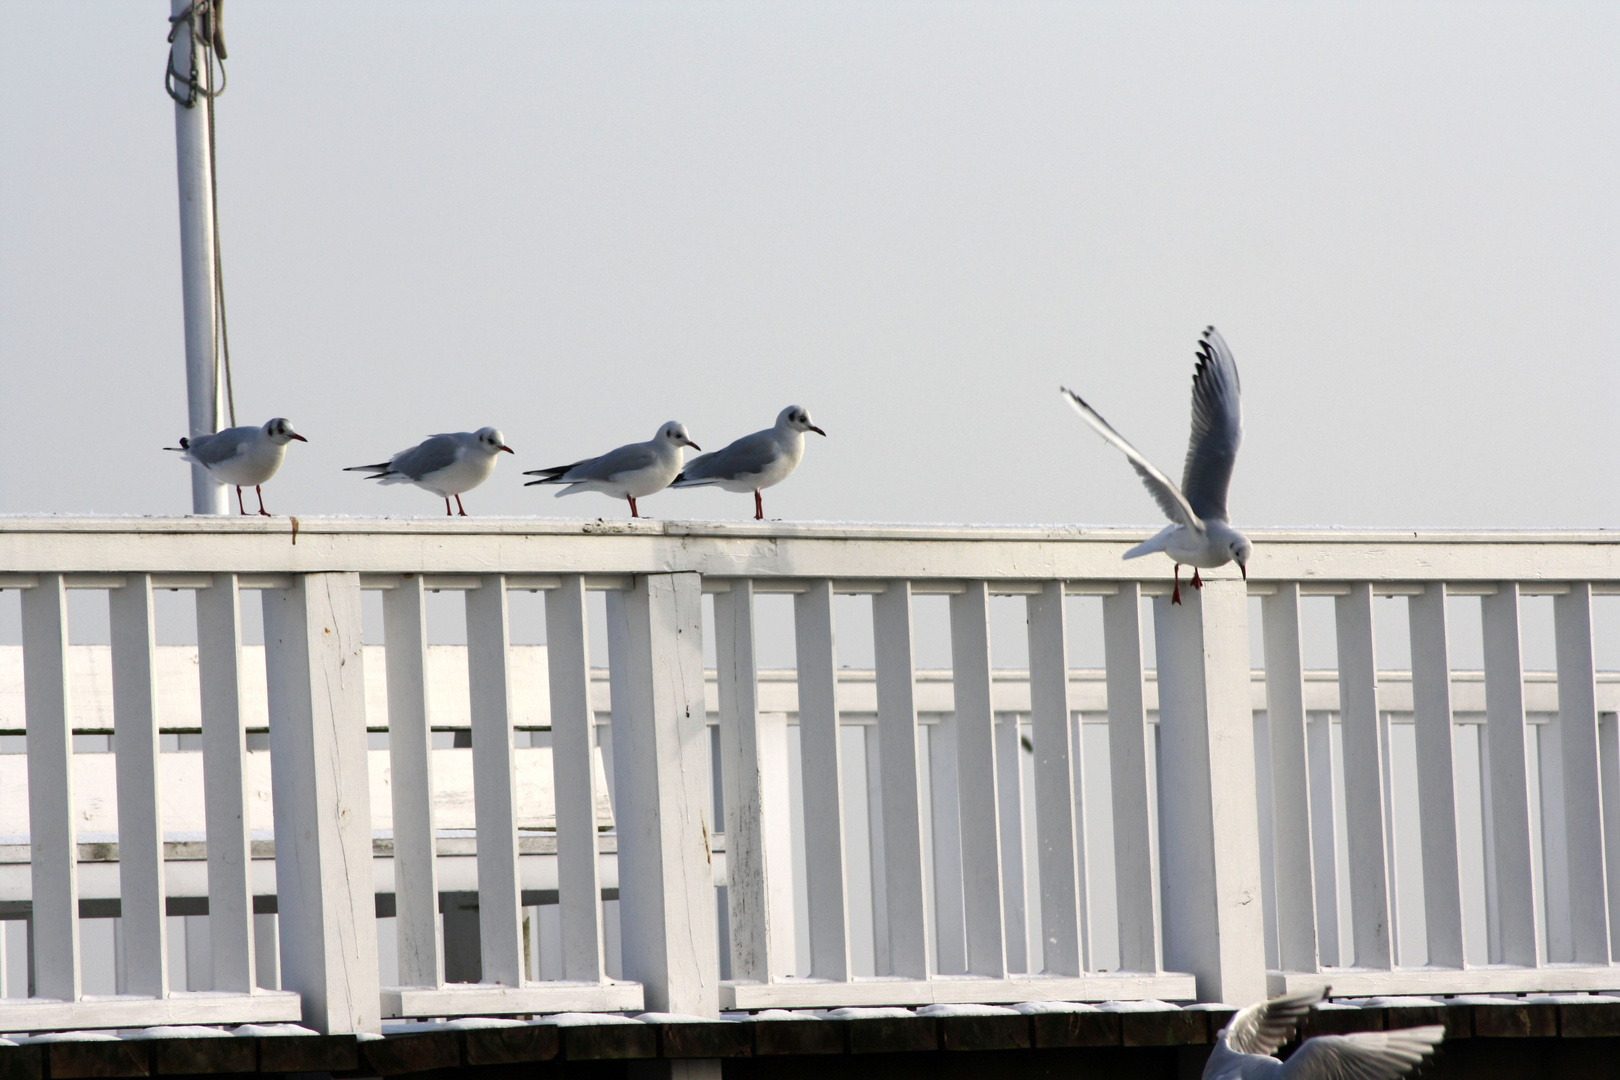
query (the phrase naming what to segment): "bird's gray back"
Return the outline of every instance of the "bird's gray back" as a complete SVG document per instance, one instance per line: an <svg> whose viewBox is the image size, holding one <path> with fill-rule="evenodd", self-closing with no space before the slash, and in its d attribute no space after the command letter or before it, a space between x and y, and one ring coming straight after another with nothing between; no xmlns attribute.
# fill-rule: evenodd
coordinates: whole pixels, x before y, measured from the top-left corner
<svg viewBox="0 0 1620 1080"><path fill-rule="evenodd" d="M463 448L461 438L455 434L437 434L415 447L396 454L390 463L390 470L412 479L421 479L454 464Z"/></svg>
<svg viewBox="0 0 1620 1080"><path fill-rule="evenodd" d="M1218 332L1210 326L1201 339L1193 382L1191 434L1184 470L1182 492L1194 511L1203 519L1227 520L1227 494L1236 456L1242 440L1240 382L1234 358Z"/></svg>
<svg viewBox="0 0 1620 1080"><path fill-rule="evenodd" d="M774 429L766 429L741 438L720 450L697 457L684 468L684 475L689 480L723 480L758 474L774 462L781 452Z"/></svg>
<svg viewBox="0 0 1620 1080"><path fill-rule="evenodd" d="M559 478L563 481L571 482L590 481L610 481L621 475L649 467L657 461L657 454L652 444L638 443L619 447L596 458L580 462Z"/></svg>
<svg viewBox="0 0 1620 1080"><path fill-rule="evenodd" d="M210 435L200 436L189 440L188 453L196 461L206 466L217 465L238 455L249 442L260 432L256 427L235 427Z"/></svg>

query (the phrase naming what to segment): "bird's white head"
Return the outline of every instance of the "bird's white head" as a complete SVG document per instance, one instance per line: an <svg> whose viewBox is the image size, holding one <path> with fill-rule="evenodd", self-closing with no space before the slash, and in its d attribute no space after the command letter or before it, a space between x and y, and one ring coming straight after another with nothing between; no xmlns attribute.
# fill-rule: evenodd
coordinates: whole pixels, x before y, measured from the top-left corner
<svg viewBox="0 0 1620 1080"><path fill-rule="evenodd" d="M672 443L676 448L685 447L690 447L696 450L702 450L692 439L684 424L676 421L670 421L661 426L655 438Z"/></svg>
<svg viewBox="0 0 1620 1080"><path fill-rule="evenodd" d="M779 414L777 422L777 427L798 432L812 431L825 437L826 433L820 428L814 424L806 410L800 406L790 405Z"/></svg>
<svg viewBox="0 0 1620 1080"><path fill-rule="evenodd" d="M1247 578L1246 566L1252 552L1252 544L1243 534L1234 532L1228 543L1228 551L1231 558L1239 567L1244 579Z"/></svg>
<svg viewBox="0 0 1620 1080"><path fill-rule="evenodd" d="M274 444L283 445L293 440L307 442L306 438L296 432L285 418L277 417L266 422L261 430Z"/></svg>
<svg viewBox="0 0 1620 1080"><path fill-rule="evenodd" d="M482 427L474 433L479 446L483 451L492 456L499 452L515 453L510 447L505 444L503 435L499 430L493 427Z"/></svg>

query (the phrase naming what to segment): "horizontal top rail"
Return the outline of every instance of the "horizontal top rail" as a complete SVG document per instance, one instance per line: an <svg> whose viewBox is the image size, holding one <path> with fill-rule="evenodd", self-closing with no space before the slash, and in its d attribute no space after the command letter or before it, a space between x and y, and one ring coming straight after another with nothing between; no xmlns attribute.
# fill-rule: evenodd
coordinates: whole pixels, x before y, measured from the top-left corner
<svg viewBox="0 0 1620 1080"><path fill-rule="evenodd" d="M369 574L539 575L512 587L551 588L544 575L583 573L601 576L600 587L625 587L611 575L693 571L712 578L838 579L841 583L875 579L1025 581L1067 579L1157 582L1170 574L1167 559L1121 560L1122 552L1152 533L1148 530L1114 528L623 521L356 519L108 518L0 517L0 587L28 587L33 574L108 575L69 583L89 588L116 587L112 576L136 570L175 577L157 587L200 587L203 574L226 572L257 576L333 571ZM1620 532L1253 530L1249 582L1262 594L1268 582L1557 582L1620 583Z"/></svg>

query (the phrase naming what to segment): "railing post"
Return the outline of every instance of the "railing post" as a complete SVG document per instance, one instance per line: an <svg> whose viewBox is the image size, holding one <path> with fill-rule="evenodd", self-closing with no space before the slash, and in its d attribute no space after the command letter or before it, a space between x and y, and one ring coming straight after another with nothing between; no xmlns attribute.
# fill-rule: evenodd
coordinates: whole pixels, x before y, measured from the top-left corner
<svg viewBox="0 0 1620 1080"><path fill-rule="evenodd" d="M1497 916L1490 935L1498 950L1491 961L1534 968L1543 959L1537 936L1538 906L1533 885L1533 855L1525 739L1526 727L1520 644L1518 583L1504 580L1494 594L1481 597L1486 696L1488 763L1485 775L1490 853L1488 865L1494 872Z"/></svg>
<svg viewBox="0 0 1620 1080"><path fill-rule="evenodd" d="M1281 583L1276 594L1262 600L1267 722L1269 734L1272 836L1279 968L1286 971L1316 971L1319 965L1310 804L1298 584Z"/></svg>
<svg viewBox="0 0 1620 1080"><path fill-rule="evenodd" d="M1034 748L1034 773L1037 853L1041 899L1042 952L1031 959L1030 968L1054 974L1077 976L1084 971L1089 956L1085 829L1079 788L1083 780L1080 742L1073 737L1068 682L1068 660L1064 582L1050 581L1026 601L1028 629L1032 743Z"/></svg>
<svg viewBox="0 0 1620 1080"><path fill-rule="evenodd" d="M291 587L263 593L282 986L302 994L303 1022L324 1033L377 1032L381 1024L363 680L359 576L354 573L297 574Z"/></svg>
<svg viewBox="0 0 1620 1080"><path fill-rule="evenodd" d="M1246 588L1240 579L1216 578L1205 581L1202 590L1185 590L1183 606L1159 596L1154 600L1160 703L1160 804L1165 966L1195 974L1201 1001L1249 1003L1267 994L1250 689Z"/></svg>
<svg viewBox="0 0 1620 1080"><path fill-rule="evenodd" d="M968 973L1002 979L1008 973L1003 904L997 778L995 760L987 583L969 581L964 592L950 597L953 682L956 732L959 821Z"/></svg>
<svg viewBox="0 0 1620 1080"><path fill-rule="evenodd" d="M1567 840L1568 890L1572 936L1573 960L1584 963L1608 964L1611 958L1609 917L1605 899L1605 845L1599 765L1599 741L1591 612L1591 585L1581 582L1571 584L1569 592L1554 599L1559 701L1557 721L1562 770L1563 817Z"/></svg>
<svg viewBox="0 0 1620 1080"><path fill-rule="evenodd" d="M1386 971L1393 966L1395 956L1386 825L1383 739L1377 703L1372 597L1369 583L1355 583L1348 594L1335 598L1335 610L1349 864L1349 884L1352 899L1351 916L1355 966Z"/></svg>
<svg viewBox="0 0 1620 1080"><path fill-rule="evenodd" d="M922 812L919 778L919 737L915 699L911 582L898 578L873 597L875 672L878 716L877 736L884 862L884 891L889 952L889 974L917 979L929 977L928 924L923 854Z"/></svg>
<svg viewBox="0 0 1620 1080"><path fill-rule="evenodd" d="M1451 700L1445 583L1433 582L1408 600L1415 739L1416 743L1428 965L1461 969L1465 961L1455 795L1453 710Z"/></svg>
<svg viewBox="0 0 1620 1080"><path fill-rule="evenodd" d="M707 777L710 747L704 710L700 582L697 573L639 575L629 592L608 594L610 662L615 672L612 707L622 953L625 978L642 982L647 1009L714 1017L719 1012L716 898L710 862Z"/></svg>
<svg viewBox="0 0 1620 1080"><path fill-rule="evenodd" d="M825 579L811 583L807 591L795 596L795 630L803 802L807 826L804 837L807 873L811 974L817 978L848 980L850 971L840 740L837 705L836 660L831 582Z"/></svg>
<svg viewBox="0 0 1620 1080"><path fill-rule="evenodd" d="M1119 958L1120 970L1155 973L1162 970L1160 872L1155 843L1150 777L1153 760L1149 745L1154 736L1146 718L1139 583L1120 582L1116 594L1103 597L1104 634Z"/></svg>

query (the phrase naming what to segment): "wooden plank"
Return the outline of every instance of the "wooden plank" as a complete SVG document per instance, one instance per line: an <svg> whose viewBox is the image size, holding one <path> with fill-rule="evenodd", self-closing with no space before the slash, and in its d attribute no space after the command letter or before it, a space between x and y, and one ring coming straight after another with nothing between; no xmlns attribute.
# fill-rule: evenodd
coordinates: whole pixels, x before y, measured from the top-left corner
<svg viewBox="0 0 1620 1080"><path fill-rule="evenodd" d="M109 592L109 606L115 726L122 953L125 992L160 998L168 992L166 919L159 765L160 752L155 671L155 625L150 575L133 573L126 576L126 586Z"/></svg>
<svg viewBox="0 0 1620 1080"><path fill-rule="evenodd" d="M1121 968L1128 971L1161 972L1159 867L1150 779L1153 759L1148 742L1154 737L1146 719L1140 614L1141 592L1136 582L1121 582L1116 593L1103 599L1103 610L1117 914Z"/></svg>
<svg viewBox="0 0 1620 1080"><path fill-rule="evenodd" d="M1428 964L1434 967L1462 968L1465 962L1458 846L1453 749L1453 713L1451 695L1445 584L1436 582L1408 600L1412 671L1413 709L1415 729Z"/></svg>
<svg viewBox="0 0 1620 1080"><path fill-rule="evenodd" d="M1598 759L1602 796L1602 819L1603 823L1611 956L1620 956L1620 717L1613 713L1600 714L1598 729Z"/></svg>
<svg viewBox="0 0 1620 1080"><path fill-rule="evenodd" d="M530 1013L597 1012L640 1012L645 1005L642 987L634 982L610 981L571 982L555 980L521 987L486 984L451 984L435 989L411 987L390 988L382 993L383 1014L391 1018L481 1016Z"/></svg>
<svg viewBox="0 0 1620 1080"><path fill-rule="evenodd" d="M173 992L166 998L119 997L94 997L75 1002L52 1001L39 997L0 1001L0 1023L8 1031L70 1031L113 1028L141 1028L172 1025L211 1025L300 1022L301 1006L299 994L282 991L262 991L253 995L206 992Z"/></svg>
<svg viewBox="0 0 1620 1080"><path fill-rule="evenodd" d="M987 585L977 580L950 598L953 684L957 748L957 789L961 848L967 973L1001 979L1008 973L1004 932L1000 840L998 825L999 801L995 759Z"/></svg>
<svg viewBox="0 0 1620 1080"><path fill-rule="evenodd" d="M1481 598L1487 711L1486 737L1489 747L1491 841L1500 931L1500 962L1535 967L1542 961L1536 930L1538 916L1533 876L1519 618L1519 601L1516 583L1504 582L1495 594Z"/></svg>
<svg viewBox="0 0 1620 1080"><path fill-rule="evenodd" d="M37 585L21 594L30 840L32 963L34 972L32 996L72 1002L80 998L78 914L70 691L67 662L68 632L65 585L61 574L41 573Z"/></svg>
<svg viewBox="0 0 1620 1080"><path fill-rule="evenodd" d="M1415 966L1388 971L1367 971L1357 968L1346 968L1327 973L1274 973L1268 984L1273 995L1320 988L1330 981L1334 998L1406 995L1534 994L1608 991L1616 982L1612 966L1558 966L1538 968L1491 966L1464 970ZM1521 1002L1511 1002L1502 1008L1525 1005Z"/></svg>
<svg viewBox="0 0 1620 1080"><path fill-rule="evenodd" d="M1605 894L1603 815L1591 608L1591 586L1586 583L1573 583L1567 593L1554 599L1559 705L1557 721L1562 779L1562 809L1567 851L1567 894L1572 937L1572 961L1601 965L1611 960L1609 915Z"/></svg>
<svg viewBox="0 0 1620 1080"><path fill-rule="evenodd" d="M480 588L465 593L475 805L478 828L479 938L482 982L517 987L523 985L522 924L510 690L509 619L504 576L497 574L483 576Z"/></svg>
<svg viewBox="0 0 1620 1080"><path fill-rule="evenodd" d="M840 983L801 978L778 984L726 984L721 991L724 1008L756 1010L772 1008L797 1009L898 1006L969 1003L986 1004L1050 1001L1056 1002L1158 1000L1190 1000L1196 997L1195 981L1191 975L1168 973L1125 973L1096 973L1078 977L1023 975L998 979L972 977L938 978L928 980L864 979Z"/></svg>
<svg viewBox="0 0 1620 1080"><path fill-rule="evenodd" d="M881 792L882 869L888 948L887 974L924 979L929 973L928 940L929 914L925 893L921 793L918 773L919 741L915 695L914 646L910 585L898 579L872 598L877 708L878 780Z"/></svg>
<svg viewBox="0 0 1620 1080"><path fill-rule="evenodd" d="M1335 599L1336 631L1338 660L1351 904L1351 932L1356 967L1387 970L1394 964L1391 937L1391 892L1386 851L1383 746L1377 700L1372 595L1367 583L1352 584L1347 594Z"/></svg>
<svg viewBox="0 0 1620 1080"><path fill-rule="evenodd" d="M928 763L930 779L930 813L932 833L933 888L933 913L937 956L935 970L942 975L961 975L967 972L967 960L964 915L962 852L960 830L960 804L958 792L956 717L947 713L928 729Z"/></svg>
<svg viewBox="0 0 1620 1080"><path fill-rule="evenodd" d="M1316 971L1320 965L1316 926L1315 874L1312 847L1312 825L1298 587L1295 583L1281 583L1276 593L1262 600L1263 634L1266 680L1266 717L1270 756L1271 835L1276 911L1278 968L1299 971Z"/></svg>
<svg viewBox="0 0 1620 1080"><path fill-rule="evenodd" d="M435 852L432 762L433 757L425 594L422 577L413 574L383 595L393 828L398 982L403 986L435 988L443 985L443 963L439 929L439 893Z"/></svg>
<svg viewBox="0 0 1620 1080"><path fill-rule="evenodd" d="M1034 750L1034 786L1038 869L1041 894L1042 970L1055 975L1080 976L1088 967L1086 857L1082 791L1083 767L1082 749L1072 734L1064 583L1054 580L1026 600L1031 708L1031 739Z"/></svg>
<svg viewBox="0 0 1620 1080"><path fill-rule="evenodd" d="M861 744L864 770L868 856L867 865L871 907L874 975L889 975L893 973L890 946L886 872L887 862L884 837L883 782L880 749L880 732L876 724L854 725Z"/></svg>
<svg viewBox="0 0 1620 1080"><path fill-rule="evenodd" d="M1025 895L1023 789L1020 765L1020 724L1017 714L1002 714L996 717L993 729L997 778L998 816L1001 863L1006 962L1009 973L1029 973L1029 937Z"/></svg>
<svg viewBox="0 0 1620 1080"><path fill-rule="evenodd" d="M807 826L804 837L809 898L811 972L814 977L846 981L850 976L847 899L844 862L843 811L836 691L837 683L831 581L814 581L794 599L799 703L799 719L804 815Z"/></svg>
<svg viewBox="0 0 1620 1080"><path fill-rule="evenodd" d="M559 898L562 939L563 979L574 981L600 981L604 976L600 879L596 811L597 794L593 750L594 714L590 702L589 637L585 582L582 575L563 575L558 588L546 595L547 653L549 662Z"/></svg>
<svg viewBox="0 0 1620 1080"><path fill-rule="evenodd" d="M304 1024L326 1034L380 1030L378 967L363 686L359 575L352 573L297 574L290 589L265 591L263 601L275 836L275 855L282 986L302 996Z"/></svg>

